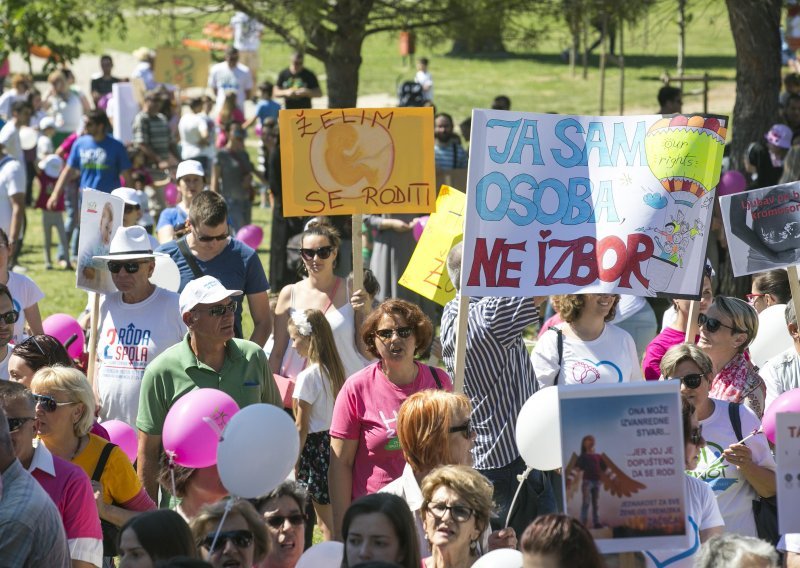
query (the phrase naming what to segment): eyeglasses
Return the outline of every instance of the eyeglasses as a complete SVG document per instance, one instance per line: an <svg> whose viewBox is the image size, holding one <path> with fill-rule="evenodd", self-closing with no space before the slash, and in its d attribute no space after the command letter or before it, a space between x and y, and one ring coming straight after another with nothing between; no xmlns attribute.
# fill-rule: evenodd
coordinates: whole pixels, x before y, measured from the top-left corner
<svg viewBox="0 0 800 568"><path fill-rule="evenodd" d="M767 296L767 294L747 294L746 296L747 300L750 304L754 304L757 299L761 297Z"/></svg>
<svg viewBox="0 0 800 568"><path fill-rule="evenodd" d="M467 439L471 439L474 432L472 425L471 419L468 419L465 424L449 428L449 433L463 432L463 436Z"/></svg>
<svg viewBox="0 0 800 568"><path fill-rule="evenodd" d="M710 318L703 314L699 314L698 319L698 323L700 327L704 327L708 331L712 333L716 333L720 327L725 327L736 333L745 333L744 331L734 327L724 324L719 320L714 318Z"/></svg>
<svg viewBox="0 0 800 568"><path fill-rule="evenodd" d="M314 249L310 248L301 248L300 251L301 257L306 260L309 261L313 260L315 256L323 260L329 258L334 249L334 246L325 246Z"/></svg>
<svg viewBox="0 0 800 568"><path fill-rule="evenodd" d="M133 274L138 272L142 263L143 262L130 262L112 261L108 261L107 266L109 271L114 274L118 274L124 267L125 271L130 274Z"/></svg>
<svg viewBox="0 0 800 568"><path fill-rule="evenodd" d="M678 380L688 388L691 389L695 389L699 387L701 383L703 376L702 374L692 373L693 374L688 374L682 377L668 377L667 381L668 380Z"/></svg>
<svg viewBox="0 0 800 568"><path fill-rule="evenodd" d="M205 310L212 316L217 317L221 317L228 313L233 313L237 310L238 306L238 301L232 301L229 303L224 305L220 305L214 306Z"/></svg>
<svg viewBox="0 0 800 568"><path fill-rule="evenodd" d="M292 526L299 526L305 523L306 519L304 515L300 514L291 514L293 515L282 516L278 515L265 517L266 522L271 528L278 529L284 525L285 521L289 521Z"/></svg>
<svg viewBox="0 0 800 568"><path fill-rule="evenodd" d="M220 532L217 536L215 533L210 533L200 542L200 546L210 550L214 544L215 536L216 540L215 551L222 551L229 540L238 548L248 548L253 542L254 536L252 532L248 530L235 530L233 531Z"/></svg>
<svg viewBox="0 0 800 568"><path fill-rule="evenodd" d="M33 397L36 404L41 406L46 412L51 413L55 412L58 407L62 406L73 405L78 404L78 402L57 402L52 396L33 394Z"/></svg>
<svg viewBox="0 0 800 568"><path fill-rule="evenodd" d="M211 236L207 235L202 235L195 230L194 231L195 235L197 239L201 242L224 241L229 237L229 231L227 230L223 234Z"/></svg>
<svg viewBox="0 0 800 568"><path fill-rule="evenodd" d="M35 420L35 417L20 417L18 418L7 418L8 427L10 433L16 432L24 424L29 421Z"/></svg>
<svg viewBox="0 0 800 568"><path fill-rule="evenodd" d="M14 324L18 321L19 315L18 311L13 310L8 312L0 314L0 321L8 325Z"/></svg>
<svg viewBox="0 0 800 568"><path fill-rule="evenodd" d="M702 425L695 428L692 428L689 439L692 444L696 446L700 446L703 440L702 431Z"/></svg>
<svg viewBox="0 0 800 568"><path fill-rule="evenodd" d="M471 508L461 505L457 505L449 506L444 503L439 502L437 503L429 503L427 506L427 510L438 520L443 519L446 513L450 510L451 517L455 522L460 523L468 521L472 516L474 512Z"/></svg>
<svg viewBox="0 0 800 568"><path fill-rule="evenodd" d="M412 334L413 328L409 326L404 326L393 329L384 329L376 330L375 334L380 338L384 340L390 340L396 332L397 336L403 339L407 338Z"/></svg>

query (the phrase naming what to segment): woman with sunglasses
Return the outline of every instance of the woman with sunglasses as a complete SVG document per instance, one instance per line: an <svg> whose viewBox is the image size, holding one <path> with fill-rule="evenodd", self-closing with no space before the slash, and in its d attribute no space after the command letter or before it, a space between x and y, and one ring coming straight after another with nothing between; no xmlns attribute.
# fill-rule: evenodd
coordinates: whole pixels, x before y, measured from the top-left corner
<svg viewBox="0 0 800 568"><path fill-rule="evenodd" d="M761 424L757 416L748 408L712 398L710 394L713 364L711 360L698 346L684 343L673 347L662 357L661 368L663 380L680 380L682 393L695 408L703 439L708 444L697 448L698 461L689 475L704 481L714 492L727 532L757 537L756 523L753 514L752 502L759 497L771 497L776 493L775 476L776 465L764 434L756 434L744 443L740 443L731 420L732 412L738 412L744 437L760 428ZM687 461L687 467L694 465ZM699 441L696 435L693 440Z"/></svg>
<svg viewBox="0 0 800 568"><path fill-rule="evenodd" d="M267 528L267 534L269 542L269 552L258 568L294 568L305 550L306 506L306 495L303 489L293 481L286 481L266 496L259 499L254 503L257 511L262 515Z"/></svg>
<svg viewBox="0 0 800 568"><path fill-rule="evenodd" d="M161 509L140 514L127 522L120 530L119 547L120 568L153 568L158 561L166 561L176 557L200 558L192 534L186 521L174 511Z"/></svg>
<svg viewBox="0 0 800 568"><path fill-rule="evenodd" d="M294 312L315 309L323 312L331 327L338 352L347 377L364 368L368 361L366 352L360 353L357 347L360 341L357 331L363 318L362 309L366 303L366 294L361 290L351 293L345 279L335 275L334 271L340 243L340 237L336 229L326 223L310 222L302 235L300 252L306 277L299 282L285 286L280 292L274 316L274 344L269 359L272 372L293 380L308 364L307 360L299 355L290 344L288 329L289 318Z"/></svg>
<svg viewBox="0 0 800 568"><path fill-rule="evenodd" d="M692 300L672 299L672 306L675 313L675 317L670 324L664 326L662 330L648 345L645 351L642 364L645 380L658 380L660 373L660 360L670 347L684 342L689 323L689 310ZM712 280L709 271L705 271L702 284L701 295L698 306L700 314L705 314L713 301Z"/></svg>
<svg viewBox="0 0 800 568"><path fill-rule="evenodd" d="M700 339L697 345L711 358L716 375L711 383L710 396L716 399L745 404L749 408L760 418L763 414L766 394L766 385L755 367L745 357L744 352L756 336L758 329L758 315L752 306L737 298L722 296L718 296L706 312L699 317L700 329Z"/></svg>
<svg viewBox="0 0 800 568"><path fill-rule="evenodd" d="M429 347L433 334L433 325L417 306L402 300L387 300L378 306L367 318L362 328L362 338L368 349L378 360L347 379L335 402L330 434L331 438L331 463L329 469L329 490L333 507L334 535L340 535L342 518L351 501L369 493L374 493L402 475L405 464L396 435L394 418L402 403L412 394L427 389L452 390L452 382L445 371L420 364L415 361L415 355L422 353Z"/></svg>
<svg viewBox="0 0 800 568"><path fill-rule="evenodd" d="M120 448L89 432L94 421L95 398L92 388L85 376L76 369L57 366L41 368L34 376L31 387L36 403L35 415L38 423L38 433L41 440L52 454L80 466L90 478L96 493L96 501L104 535L104 557L115 556L117 528L140 512L155 509L155 505L143 488L130 461Z"/></svg>
<svg viewBox="0 0 800 568"><path fill-rule="evenodd" d="M0 228L0 284L6 284L14 300L15 308L19 313L17 318L14 322L13 333L10 342L14 344L19 343L27 337L25 330L26 324L33 335L44 333L38 302L44 298L44 294L37 284L28 276L14 272L10 270L10 260L12 253L12 246L5 231Z"/></svg>
<svg viewBox="0 0 800 568"><path fill-rule="evenodd" d="M238 566L242 568L250 568L261 562L269 551L269 542L263 521L251 503L243 500L237 500L232 505L230 511L225 515L226 507L230 505L226 500L204 507L199 515L193 519L190 525L195 542L203 558L215 568Z"/></svg>
<svg viewBox="0 0 800 568"><path fill-rule="evenodd" d="M572 384L617 383L642 380L642 374L634 340L628 332L607 322L614 319L619 298L617 294L572 294L551 296L551 302L564 323L541 335L533 351L531 357L540 388L556 385Z"/></svg>
<svg viewBox="0 0 800 568"><path fill-rule="evenodd" d="M691 541L690 547L686 549L645 551L649 566L663 566L668 565L672 568L691 568L702 544L712 537L725 532L725 524L715 497L712 488L701 480L689 474L685 474L686 498L686 511ZM691 471L697 467L701 450L706 447L706 441L703 436L703 429L698 420L694 406L685 393L681 397L683 435L685 450L685 471ZM667 560L676 558L680 559L671 563Z"/></svg>
<svg viewBox="0 0 800 568"><path fill-rule="evenodd" d="M376 493L359 498L351 504L344 515L342 528L344 547L344 553L341 568L352 568L370 563L384 563L402 568L421 568L421 558L418 543L414 533L414 523L412 515L406 503L398 496L382 493Z"/></svg>
<svg viewBox="0 0 800 568"><path fill-rule="evenodd" d="M403 497L414 515L420 549L425 557L431 553L425 534L420 507L422 503L420 486L425 476L437 467L445 465L463 465L472 467L473 462L472 451L476 435L471 419L472 408L469 400L464 394L455 394L439 390L426 390L410 396L401 406L397 416L397 436L406 461L402 476L382 489L381 493L390 493ZM491 533L488 526L478 546L478 552L504 547L515 548L518 541L512 527Z"/></svg>
<svg viewBox="0 0 800 568"><path fill-rule="evenodd" d="M486 530L494 508L492 500L492 486L485 477L470 467L461 465L451 465L438 468L425 477L422 484L422 499L423 523L432 554L422 562L425 568L469 568L480 556L479 545L482 533Z"/></svg>

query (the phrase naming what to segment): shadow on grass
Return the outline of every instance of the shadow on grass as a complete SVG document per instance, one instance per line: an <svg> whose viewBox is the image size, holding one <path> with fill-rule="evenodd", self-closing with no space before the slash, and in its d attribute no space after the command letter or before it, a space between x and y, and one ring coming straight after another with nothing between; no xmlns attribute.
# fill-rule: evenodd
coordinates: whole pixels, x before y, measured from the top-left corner
<svg viewBox="0 0 800 568"><path fill-rule="evenodd" d="M560 53L524 53L507 52L503 53L475 54L459 54L449 53L445 56L452 59L465 60L492 61L530 61L547 65L563 66L567 65ZM730 71L735 70L736 62L735 56L723 55L690 55L685 57L685 69L716 69ZM675 68L676 56L633 54L625 56L625 69L654 67L669 69ZM595 68L599 67L599 55L594 54L589 57L589 66ZM577 66L581 67L581 59L579 55Z"/></svg>

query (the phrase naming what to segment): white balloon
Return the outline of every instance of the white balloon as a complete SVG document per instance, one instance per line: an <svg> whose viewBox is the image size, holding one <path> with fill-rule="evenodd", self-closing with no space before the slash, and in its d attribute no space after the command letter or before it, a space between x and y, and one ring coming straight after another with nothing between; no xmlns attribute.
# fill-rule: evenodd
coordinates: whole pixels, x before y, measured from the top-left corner
<svg viewBox="0 0 800 568"><path fill-rule="evenodd" d="M543 471L552 470L562 466L560 424L559 420L560 414L557 387L548 387L538 391L526 401L519 414L516 425L516 441L520 454L528 466Z"/></svg>
<svg viewBox="0 0 800 568"><path fill-rule="evenodd" d="M786 350L793 347L793 340L787 329L785 317L785 304L778 304L766 308L758 316L759 322L758 333L749 348L752 364L762 368L768 360Z"/></svg>
<svg viewBox="0 0 800 568"><path fill-rule="evenodd" d="M517 550L506 548L494 550L480 557L472 566L472 568L522 568L523 564L523 556L521 552Z"/></svg>
<svg viewBox="0 0 800 568"><path fill-rule="evenodd" d="M22 126L19 130L20 143L23 151L31 150L37 146L38 135L37 131L33 128L29 126Z"/></svg>
<svg viewBox="0 0 800 568"><path fill-rule="evenodd" d="M344 547L343 543L334 541L326 541L313 546L305 551L298 561L295 568L340 568L344 552Z"/></svg>
<svg viewBox="0 0 800 568"><path fill-rule="evenodd" d="M180 285L180 274L178 266L169 255L161 253L155 253L155 266L153 274L150 278L151 283L159 287L164 288L173 292L178 292Z"/></svg>
<svg viewBox="0 0 800 568"><path fill-rule="evenodd" d="M299 436L294 422L283 410L269 404L255 404L243 408L232 417L225 428L217 449L217 466L223 486L233 495L245 498L255 498L264 495L275 488L286 479L296 463L299 453Z"/></svg>

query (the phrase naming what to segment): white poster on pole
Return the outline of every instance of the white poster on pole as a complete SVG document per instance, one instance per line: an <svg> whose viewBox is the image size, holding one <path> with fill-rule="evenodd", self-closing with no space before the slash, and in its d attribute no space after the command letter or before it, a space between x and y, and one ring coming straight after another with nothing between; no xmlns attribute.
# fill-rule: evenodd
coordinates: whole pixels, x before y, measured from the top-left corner
<svg viewBox="0 0 800 568"><path fill-rule="evenodd" d="M108 254L111 240L117 228L121 226L124 212L124 200L109 194L91 189L84 189L82 196L80 224L80 230L76 284L78 288L103 294L111 293L117 290L113 283L106 261L96 260L92 257Z"/></svg>
<svg viewBox="0 0 800 568"><path fill-rule="evenodd" d="M791 533L800 533L800 480L800 413L777 413L776 418L775 450L777 467L776 475L779 531L782 534Z"/></svg>

